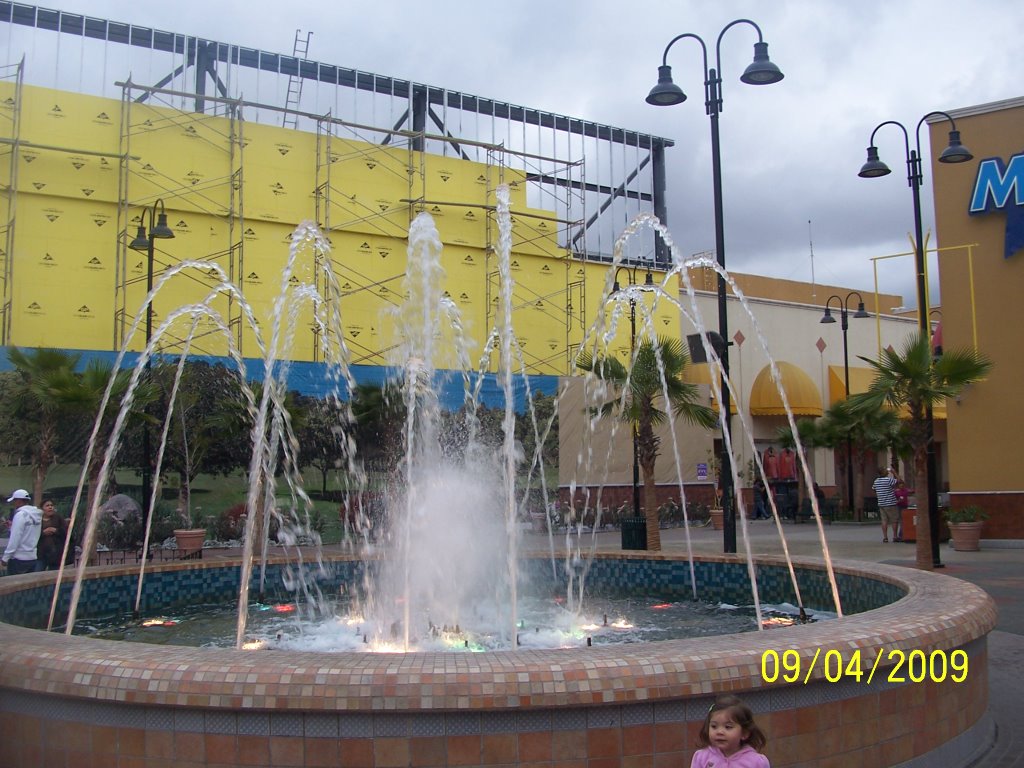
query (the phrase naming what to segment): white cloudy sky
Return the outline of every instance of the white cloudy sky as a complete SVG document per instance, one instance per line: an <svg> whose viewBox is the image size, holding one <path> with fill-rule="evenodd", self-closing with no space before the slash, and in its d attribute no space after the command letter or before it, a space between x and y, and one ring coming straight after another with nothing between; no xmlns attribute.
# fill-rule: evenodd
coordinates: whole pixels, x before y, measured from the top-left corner
<svg viewBox="0 0 1024 768"><path fill-rule="evenodd" d="M900 120L912 130L921 116L934 109L946 110L1022 96L1018 50L1024 23L1024 4L1013 0L846 0L552 0L390 2L221 0L178 0L168 3L131 3L115 0L64 0L43 6L290 54L296 27L314 32L309 58L673 138L677 146L669 151L669 224L676 242L689 253L714 249L709 119L704 114L699 49L691 40L676 44L669 57L676 81L691 98L682 106L658 109L645 103L666 43L677 34L693 31L713 46L720 30L732 19L746 17L760 24L772 58L787 76L781 83L755 89L737 80L751 58L754 31L743 25L731 29L722 42L723 110L721 118L727 257L731 269L802 280L811 279L808 220L811 224L816 281L871 290L873 282L870 258L910 250L912 203L899 131L889 128L877 140L893 174L881 180L857 178L872 128L886 119ZM883 289L904 293L908 305L915 304L910 260L886 275ZM930 181L926 165L925 227L931 226Z"/></svg>

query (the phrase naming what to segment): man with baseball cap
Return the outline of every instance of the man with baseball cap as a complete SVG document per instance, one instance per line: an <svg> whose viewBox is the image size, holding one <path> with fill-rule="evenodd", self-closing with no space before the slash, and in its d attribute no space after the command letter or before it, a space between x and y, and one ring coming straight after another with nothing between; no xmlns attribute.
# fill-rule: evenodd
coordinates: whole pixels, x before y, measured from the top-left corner
<svg viewBox="0 0 1024 768"><path fill-rule="evenodd" d="M26 490L19 489L14 491L7 501L15 506L15 512L12 522L9 541L1 559L9 574L13 575L34 572L37 566L37 545L40 538L42 511L30 503L32 499Z"/></svg>

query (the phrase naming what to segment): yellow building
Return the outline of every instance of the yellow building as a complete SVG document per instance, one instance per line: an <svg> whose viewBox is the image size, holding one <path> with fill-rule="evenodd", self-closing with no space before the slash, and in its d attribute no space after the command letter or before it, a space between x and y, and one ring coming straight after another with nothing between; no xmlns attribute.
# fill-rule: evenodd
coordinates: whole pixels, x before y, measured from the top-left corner
<svg viewBox="0 0 1024 768"><path fill-rule="evenodd" d="M982 534L987 538L1024 538L1024 492L1014 446L1024 430L1024 409L1018 401L1024 366L1020 336L1015 319L1024 286L1024 156L1020 139L1024 129L1024 98L951 111L964 143L974 155L972 162L933 168L936 217L941 247L940 264L943 345L948 348L975 346L994 363L989 377L965 390L949 407L949 456L951 501L953 505L979 504L991 514ZM932 146L944 146L949 125L945 121L930 125Z"/></svg>
<svg viewBox="0 0 1024 768"><path fill-rule="evenodd" d="M141 322L148 278L160 289L153 301L154 348L177 353L191 332L191 353L222 358L232 345L245 357L263 357L256 342L257 329L266 337L293 231L304 220L313 220L330 240L330 266L338 283L345 340L360 377L381 378L393 340L391 311L401 303L409 223L422 210L432 215L444 246L445 290L462 314L463 327L479 355L496 321L498 306L496 191L500 184L510 188L513 229L511 261L513 319L524 373L540 377L566 374L608 287L608 265L586 251L583 221L569 218L584 181L573 163L544 157L547 181L556 189L548 209L527 205L528 187L539 182L523 168L540 160L497 146L486 146L485 163L426 151L423 133L378 128L379 142L340 137L353 126L330 116L317 117L315 131L247 122L245 103L222 98L222 113L199 114L166 104L174 99L154 89L125 84L121 100L35 87L16 78L0 81L0 112L5 138L0 169L6 180L0 215L5 223L2 259L2 343L9 345L113 352L124 347L138 353L146 344ZM300 308L294 342L280 353L287 359L311 364L323 359L311 305ZM135 231L148 232L164 212L174 238L154 240L154 258L130 248ZM192 331L192 314L161 327L175 309L206 301L213 311ZM296 264L290 283L319 285L318 265L308 257ZM494 359L483 363L483 370L496 370ZM617 347L629 346L624 334Z"/></svg>

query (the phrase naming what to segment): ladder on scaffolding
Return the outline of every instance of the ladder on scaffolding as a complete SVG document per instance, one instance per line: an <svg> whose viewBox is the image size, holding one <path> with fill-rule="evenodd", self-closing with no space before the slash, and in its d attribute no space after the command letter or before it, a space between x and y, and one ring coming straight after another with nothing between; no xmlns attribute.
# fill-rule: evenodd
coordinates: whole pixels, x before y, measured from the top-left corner
<svg viewBox="0 0 1024 768"><path fill-rule="evenodd" d="M283 127L297 128L298 118L297 110L300 103L303 83L303 79L300 75L299 68L300 64L297 63L295 72L289 75L285 107L282 123ZM308 31L303 39L302 30L297 28L293 48L293 57L299 62L307 58L310 40L313 33Z"/></svg>

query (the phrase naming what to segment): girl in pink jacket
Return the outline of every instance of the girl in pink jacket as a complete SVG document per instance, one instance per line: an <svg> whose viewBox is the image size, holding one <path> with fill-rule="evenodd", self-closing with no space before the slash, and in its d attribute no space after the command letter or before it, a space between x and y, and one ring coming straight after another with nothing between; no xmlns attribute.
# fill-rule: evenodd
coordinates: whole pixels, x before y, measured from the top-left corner
<svg viewBox="0 0 1024 768"><path fill-rule="evenodd" d="M723 696L718 698L708 712L698 738L701 749L694 754L691 763L692 768L771 768L768 759L760 753L768 740L755 723L751 709L738 698L733 696Z"/></svg>

